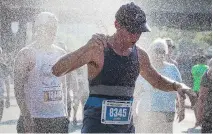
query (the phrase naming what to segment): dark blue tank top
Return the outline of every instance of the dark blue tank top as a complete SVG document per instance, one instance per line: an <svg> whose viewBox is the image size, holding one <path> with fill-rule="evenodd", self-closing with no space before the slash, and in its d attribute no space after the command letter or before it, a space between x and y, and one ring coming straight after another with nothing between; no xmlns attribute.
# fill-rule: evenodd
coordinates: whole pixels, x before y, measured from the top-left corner
<svg viewBox="0 0 213 134"><path fill-rule="evenodd" d="M111 48L107 47L104 51L104 64L102 69L98 76L93 79L89 81L89 85L90 95L85 105L84 110L84 119L83 123L82 132L88 132L95 133L93 132L104 133L121 133L119 132L126 133L134 133L134 129L133 120L131 120L130 124L121 125L103 124L101 122L102 104L103 100L124 100L133 101L133 97L135 82L139 74L139 64L136 45L134 46L129 56L120 56L115 53Z"/></svg>
<svg viewBox="0 0 213 134"><path fill-rule="evenodd" d="M104 51L104 64L102 69L98 76L93 79L89 81L90 95L93 94L99 95L116 96L133 96L134 89L135 85L135 82L139 74L139 64L137 52L137 48L134 44L132 51L129 56L121 56L115 53L112 48L106 47Z"/></svg>

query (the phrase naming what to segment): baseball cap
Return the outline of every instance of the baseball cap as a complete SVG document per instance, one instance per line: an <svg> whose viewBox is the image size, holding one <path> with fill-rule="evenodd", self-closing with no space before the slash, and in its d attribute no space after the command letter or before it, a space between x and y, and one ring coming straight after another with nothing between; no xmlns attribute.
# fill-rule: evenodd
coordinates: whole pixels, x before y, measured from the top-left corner
<svg viewBox="0 0 213 134"><path fill-rule="evenodd" d="M148 25L146 20L146 16L144 11L138 6L132 2L125 5L122 5L117 12L115 16L115 17L119 24L127 29L127 31L132 32L130 33L135 33L150 32L151 30L151 29Z"/></svg>

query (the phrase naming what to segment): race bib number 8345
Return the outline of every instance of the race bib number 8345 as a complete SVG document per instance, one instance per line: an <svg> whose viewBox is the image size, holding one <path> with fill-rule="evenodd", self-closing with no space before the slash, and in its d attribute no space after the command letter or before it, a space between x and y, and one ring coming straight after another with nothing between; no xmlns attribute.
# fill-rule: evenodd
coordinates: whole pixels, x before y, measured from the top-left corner
<svg viewBox="0 0 213 134"><path fill-rule="evenodd" d="M132 101L120 101L108 100L104 100L102 106L102 112L101 119L101 123L106 124L121 124L119 125L126 124L130 124L131 119L132 115Z"/></svg>

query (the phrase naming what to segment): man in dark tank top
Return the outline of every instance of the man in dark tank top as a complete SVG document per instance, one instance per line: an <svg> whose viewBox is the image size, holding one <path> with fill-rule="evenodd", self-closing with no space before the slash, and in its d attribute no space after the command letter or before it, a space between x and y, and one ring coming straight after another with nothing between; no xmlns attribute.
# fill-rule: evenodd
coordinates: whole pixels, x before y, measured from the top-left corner
<svg viewBox="0 0 213 134"><path fill-rule="evenodd" d="M74 52L66 55L59 59L59 61L53 66L52 71L54 75L61 76L69 72L86 64L88 65L89 93L89 97L84 108L84 115L82 133L134 133L135 131L132 118L132 109L133 95L135 86L135 82L139 74L143 76L153 86L159 89L169 91L177 91L181 93L183 97L186 92L189 96L191 90L182 83L170 80L167 78L160 75L151 65L147 53L143 50L137 47L136 44L143 32L149 32L150 30L146 22L146 16L143 10L132 2L120 7L115 16L115 20L114 24L117 32L111 36L99 35L95 35L88 41L86 45Z"/></svg>

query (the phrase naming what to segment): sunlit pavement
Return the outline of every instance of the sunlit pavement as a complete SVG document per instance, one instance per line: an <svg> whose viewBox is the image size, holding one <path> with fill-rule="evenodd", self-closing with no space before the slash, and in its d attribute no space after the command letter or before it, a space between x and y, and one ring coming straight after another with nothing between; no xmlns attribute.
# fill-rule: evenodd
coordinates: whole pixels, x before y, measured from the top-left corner
<svg viewBox="0 0 213 134"><path fill-rule="evenodd" d="M17 120L19 116L19 109L17 105L15 99L14 94L15 93L11 92L11 107L7 109L6 107L4 110L4 112L2 120L0 123L0 133L16 133L16 128ZM195 117L192 110L188 109L186 111L186 116L184 120L180 123L177 122L177 120L175 121L173 127L174 125L174 133L187 133L189 129L189 133L194 133L199 132L199 130L193 129L192 129L195 123ZM79 121L78 125L74 127L72 124L73 123L70 123L69 132L72 133L80 133L80 130L82 126L83 125L79 122L82 120L80 109L78 112L78 119ZM188 101L185 103L189 103Z"/></svg>

